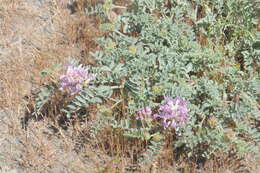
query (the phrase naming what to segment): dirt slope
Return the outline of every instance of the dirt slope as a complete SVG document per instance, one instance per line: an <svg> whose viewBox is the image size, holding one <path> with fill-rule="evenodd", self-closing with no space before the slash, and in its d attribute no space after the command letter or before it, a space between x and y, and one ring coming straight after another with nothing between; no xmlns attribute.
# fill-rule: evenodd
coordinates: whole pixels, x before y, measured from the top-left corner
<svg viewBox="0 0 260 173"><path fill-rule="evenodd" d="M41 153L40 149L49 149L45 148L50 145L54 145L55 137L50 139L47 135L38 137L33 129L37 128L44 127L43 123L34 125L27 134L23 134L19 121L22 115L23 103L23 96L30 93L33 88L35 79L39 74L39 70L46 68L53 62L58 62L65 56L79 56L79 50L75 45L67 43L66 30L61 28L70 16L70 12L66 7L67 0L0 0L0 92L0 173L33 172L62 172L62 167L50 162L51 158L51 152L55 153L56 157L62 157L58 159L65 160L62 164L67 164L73 160L74 153L64 154L56 145L56 151L45 152L45 156L34 158L34 155ZM41 141L46 141L36 145L32 143Z"/></svg>

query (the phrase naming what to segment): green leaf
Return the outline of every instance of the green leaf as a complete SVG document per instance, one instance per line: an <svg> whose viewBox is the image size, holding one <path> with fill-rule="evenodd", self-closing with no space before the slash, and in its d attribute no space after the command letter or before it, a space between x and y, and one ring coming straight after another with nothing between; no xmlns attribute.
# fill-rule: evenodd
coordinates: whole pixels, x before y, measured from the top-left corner
<svg viewBox="0 0 260 173"><path fill-rule="evenodd" d="M47 75L51 73L53 71L49 69L45 69L39 73L44 76L45 75Z"/></svg>
<svg viewBox="0 0 260 173"><path fill-rule="evenodd" d="M260 50L260 41L257 41L251 46L255 49Z"/></svg>
<svg viewBox="0 0 260 173"><path fill-rule="evenodd" d="M67 107L71 110L77 110L77 107L73 105L67 105Z"/></svg>
<svg viewBox="0 0 260 173"><path fill-rule="evenodd" d="M102 99L101 99L98 97L93 97L95 98L91 98L89 101L89 102L94 103L102 103Z"/></svg>

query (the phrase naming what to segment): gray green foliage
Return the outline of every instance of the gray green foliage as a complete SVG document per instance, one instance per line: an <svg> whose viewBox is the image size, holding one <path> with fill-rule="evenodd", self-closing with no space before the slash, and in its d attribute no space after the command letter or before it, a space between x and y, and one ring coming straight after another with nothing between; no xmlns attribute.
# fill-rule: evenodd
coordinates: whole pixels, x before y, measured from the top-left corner
<svg viewBox="0 0 260 173"><path fill-rule="evenodd" d="M98 110L100 116L94 124L91 133L93 138L104 126L110 127L115 131L119 131L121 136L138 140L147 143L145 155L139 158L140 162L145 158L149 161L153 161L155 155L159 153L163 144L162 139L156 141L154 136L169 134L174 137L173 143L175 148L182 147L185 155L191 157L200 156L209 157L220 152L235 152L239 157L248 152L257 152L260 144L259 126L260 118L260 66L259 45L256 27L257 20L255 18L257 12L259 0L196 0L192 1L188 0L134 0L124 13L111 20L105 20L102 29L107 30L110 34L96 40L100 47L99 51L90 53L96 59L96 65L91 70L98 76L92 86L86 87L71 100L62 110L69 118L81 109L86 109L90 104L106 106L106 100L114 102L113 106L108 108L112 111L102 115L102 108ZM152 118L145 121L136 120L137 111L146 106L151 106L156 111L164 96L169 96L173 97L180 96L189 101L189 121L185 126L178 129L165 132ZM106 0L104 5L99 5L87 11L88 13L105 16L109 10L117 7ZM50 88L38 95L35 111L39 111L54 91Z"/></svg>
<svg viewBox="0 0 260 173"><path fill-rule="evenodd" d="M140 164L144 164L146 163L153 162L155 161L157 157L156 157L159 153L161 151L161 147L162 147L164 143L163 142L151 140L149 146L148 144L147 151L143 154L144 155L140 157L138 161L139 161Z"/></svg>
<svg viewBox="0 0 260 173"><path fill-rule="evenodd" d="M41 116L43 111L44 111L43 109L46 104L51 100L51 96L52 96L55 90L55 87L51 86L45 86L43 87L42 87L37 95L35 102L33 115L37 116Z"/></svg>
<svg viewBox="0 0 260 173"><path fill-rule="evenodd" d="M259 70L259 57L252 48L256 38L256 31L255 27L256 21L254 17L256 11L255 6L256 1L241 0L237 1L196 1L192 4L188 1L172 1L171 7L165 5L165 1L145 0L134 1L132 6L113 23L114 28L108 37L99 39L98 41L104 50L92 54L96 59L99 66L104 70L102 80L117 85L124 85L124 93L127 100L127 106L129 114L123 121L127 121L140 108L147 105L156 106L160 103L161 96L181 96L190 101L190 122L176 133L177 137L176 146L185 146L186 153L190 156L201 154L208 157L220 151L228 152L234 150L239 154L258 150L259 138L255 123L259 121ZM142 135L148 128L135 128L122 127L128 136L142 139ZM202 46L198 41L198 34L204 34L207 44ZM198 18L199 8L204 9L202 17ZM188 24L187 17L194 21L194 25ZM209 123L211 118L216 118L215 125Z"/></svg>
<svg viewBox="0 0 260 173"><path fill-rule="evenodd" d="M61 110L64 112L65 112L67 117L70 118L72 114L74 114L82 108L88 108L89 106L89 104L102 103L103 100L112 96L112 91L111 87L107 86L97 86L99 87L95 87L85 88L76 96L75 97L70 104L67 105L65 109Z"/></svg>

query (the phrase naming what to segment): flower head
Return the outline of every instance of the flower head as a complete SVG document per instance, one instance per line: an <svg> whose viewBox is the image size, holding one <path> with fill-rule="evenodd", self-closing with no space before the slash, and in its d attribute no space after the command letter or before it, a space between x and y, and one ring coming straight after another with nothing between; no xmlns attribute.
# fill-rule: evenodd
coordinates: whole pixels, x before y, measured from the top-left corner
<svg viewBox="0 0 260 173"><path fill-rule="evenodd" d="M82 90L83 88L83 86L88 86L89 82L95 79L95 75L91 73L89 73L88 68L86 68L81 65L77 65L76 63L72 62L65 65L66 73L59 76L61 81L60 83L62 91L63 90L68 90L71 94L75 94Z"/></svg>
<svg viewBox="0 0 260 173"><path fill-rule="evenodd" d="M163 122L162 124L164 128L173 128L175 129L179 127L184 125L188 120L188 113L189 111L187 107L188 103L183 99L181 97L177 97L174 99L170 97L166 97L165 96L164 101L166 103L159 107L158 113L154 115L154 118L160 118L164 121Z"/></svg>
<svg viewBox="0 0 260 173"><path fill-rule="evenodd" d="M148 107L145 107L141 109L137 112L138 115L136 119L139 120L144 120L148 117L152 115L152 111L151 107L147 106Z"/></svg>

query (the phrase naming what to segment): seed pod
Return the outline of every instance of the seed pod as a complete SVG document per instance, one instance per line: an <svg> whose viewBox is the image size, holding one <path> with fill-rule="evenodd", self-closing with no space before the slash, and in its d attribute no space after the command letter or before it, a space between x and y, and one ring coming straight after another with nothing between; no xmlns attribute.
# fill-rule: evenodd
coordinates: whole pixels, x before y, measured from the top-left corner
<svg viewBox="0 0 260 173"><path fill-rule="evenodd" d="M215 127L217 126L218 119L217 118L213 116L214 117L210 117L208 120L209 125L214 128Z"/></svg>
<svg viewBox="0 0 260 173"><path fill-rule="evenodd" d="M153 140L158 142L162 140L163 138L163 136L157 133L158 134L153 135Z"/></svg>
<svg viewBox="0 0 260 173"><path fill-rule="evenodd" d="M151 137L150 133L146 132L143 134L145 140L149 140Z"/></svg>
<svg viewBox="0 0 260 173"><path fill-rule="evenodd" d="M234 131L232 130L234 129L228 128L224 130L224 132L225 136L229 139L235 137L236 135Z"/></svg>
<svg viewBox="0 0 260 173"><path fill-rule="evenodd" d="M134 55L137 53L137 48L134 46L129 46L128 49L131 54Z"/></svg>

